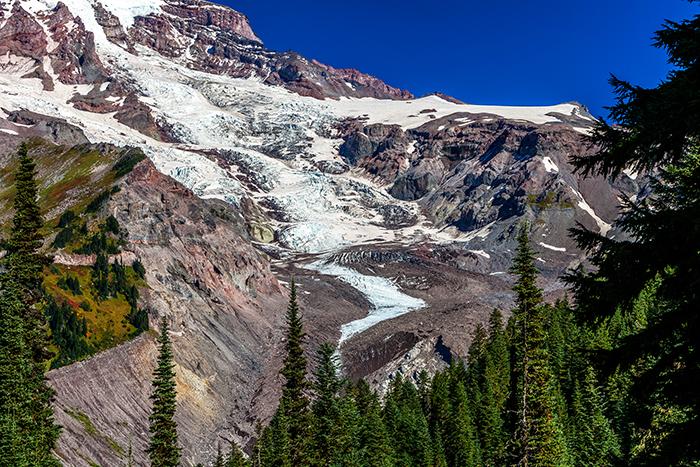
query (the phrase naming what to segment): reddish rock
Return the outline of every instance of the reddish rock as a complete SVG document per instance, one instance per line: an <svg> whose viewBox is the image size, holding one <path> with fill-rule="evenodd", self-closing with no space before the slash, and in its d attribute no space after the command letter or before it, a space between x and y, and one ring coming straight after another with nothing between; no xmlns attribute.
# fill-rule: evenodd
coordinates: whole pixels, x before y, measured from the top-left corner
<svg viewBox="0 0 700 467"><path fill-rule="evenodd" d="M80 17L75 17L63 3L59 2L49 17L47 22L53 41L58 44L49 54L54 72L58 75L59 80L65 84L80 84L99 83L105 81L109 74L96 53L93 33L86 30Z"/></svg>
<svg viewBox="0 0 700 467"><path fill-rule="evenodd" d="M46 35L41 25L21 6L19 2L15 2L12 8L11 13L6 22L0 29L0 55L5 55L9 54L19 56L32 58L36 60L40 63L47 52L47 40Z"/></svg>
<svg viewBox="0 0 700 467"><path fill-rule="evenodd" d="M262 43L253 31L246 16L230 8L208 2L197 0L167 0L162 8L166 12L180 18L187 19L190 23L209 28L217 29L223 32L228 32L236 34L244 38L257 42Z"/></svg>
<svg viewBox="0 0 700 467"><path fill-rule="evenodd" d="M109 11L100 3L96 3L94 6L95 16L97 22L103 29L108 40L113 43L135 54L136 52L121 24L119 18L114 15Z"/></svg>
<svg viewBox="0 0 700 467"><path fill-rule="evenodd" d="M147 105L140 101L136 94L132 93L126 98L124 103L114 117L117 121L134 129L156 140L167 142L176 142L170 135L169 128L163 123L156 120L151 110Z"/></svg>

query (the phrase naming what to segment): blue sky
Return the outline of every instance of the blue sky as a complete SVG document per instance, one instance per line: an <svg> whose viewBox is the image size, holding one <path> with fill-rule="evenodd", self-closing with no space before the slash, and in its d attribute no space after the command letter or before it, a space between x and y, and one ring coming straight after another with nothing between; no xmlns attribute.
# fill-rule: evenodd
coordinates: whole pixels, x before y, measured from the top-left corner
<svg viewBox="0 0 700 467"><path fill-rule="evenodd" d="M249 16L254 29L269 48L276 50L295 50L306 56L337 67L352 67L377 76L392 85L408 89L418 96L439 90L470 103L526 105L549 104L577 100L588 106L595 115L607 115L603 107L613 102L607 80L610 73L645 86L653 86L661 80L669 69L664 52L651 47L652 35L664 19L679 20L700 12L700 7L685 0L590 0L573 2L564 0L372 0L335 1L305 0L218 0Z"/></svg>

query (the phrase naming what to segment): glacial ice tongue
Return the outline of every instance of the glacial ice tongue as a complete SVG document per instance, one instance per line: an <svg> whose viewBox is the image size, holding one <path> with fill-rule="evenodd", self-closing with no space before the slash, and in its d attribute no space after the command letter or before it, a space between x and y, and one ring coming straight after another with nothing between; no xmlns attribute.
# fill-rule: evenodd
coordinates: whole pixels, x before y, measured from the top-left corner
<svg viewBox="0 0 700 467"><path fill-rule="evenodd" d="M362 293L372 305L366 317L347 323L341 327L341 336L339 345L351 337L363 332L379 323L405 314L426 307L426 303L421 299L410 296L402 292L396 284L390 280L382 277L364 275L350 268L321 260L305 266L308 270L313 270L323 274L337 277Z"/></svg>

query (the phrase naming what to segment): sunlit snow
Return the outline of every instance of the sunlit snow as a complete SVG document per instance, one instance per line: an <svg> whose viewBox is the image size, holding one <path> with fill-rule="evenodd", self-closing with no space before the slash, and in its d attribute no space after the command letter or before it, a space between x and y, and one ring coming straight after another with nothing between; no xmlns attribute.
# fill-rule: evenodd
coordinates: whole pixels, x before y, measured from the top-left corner
<svg viewBox="0 0 700 467"><path fill-rule="evenodd" d="M403 293L395 283L388 279L380 277L364 275L350 268L323 261L317 261L305 267L323 274L337 277L362 293L372 305L366 317L346 324L341 327L341 334L340 343L355 335L360 333L379 323L425 307L426 303L422 300Z"/></svg>

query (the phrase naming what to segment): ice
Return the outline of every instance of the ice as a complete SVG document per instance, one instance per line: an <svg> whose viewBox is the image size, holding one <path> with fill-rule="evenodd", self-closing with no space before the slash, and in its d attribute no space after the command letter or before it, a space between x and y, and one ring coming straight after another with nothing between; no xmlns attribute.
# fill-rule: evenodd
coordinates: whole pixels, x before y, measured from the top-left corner
<svg viewBox="0 0 700 467"><path fill-rule="evenodd" d="M342 326L340 343L382 322L425 307L426 303L422 300L403 293L395 283L388 279L381 277L364 275L350 268L321 260L305 266L308 269L327 275L334 276L347 283L362 293L372 305L366 317L353 321Z"/></svg>
<svg viewBox="0 0 700 467"><path fill-rule="evenodd" d="M628 168L623 170L623 173L628 176L631 180L636 180L638 176L638 172Z"/></svg>

